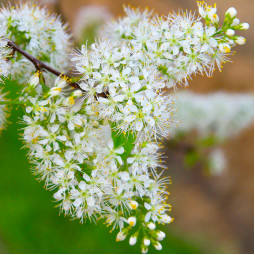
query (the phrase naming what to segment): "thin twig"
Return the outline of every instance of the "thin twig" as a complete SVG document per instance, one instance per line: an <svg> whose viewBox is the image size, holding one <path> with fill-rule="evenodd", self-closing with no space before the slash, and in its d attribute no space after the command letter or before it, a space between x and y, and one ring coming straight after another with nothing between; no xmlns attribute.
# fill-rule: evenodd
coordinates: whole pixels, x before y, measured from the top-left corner
<svg viewBox="0 0 255 255"><path fill-rule="evenodd" d="M71 79L76 77L70 77L64 74L53 68L41 61L34 57L30 54L22 49L16 44L12 41L8 39L7 38L8 43L7 43L9 47L10 47L13 49L13 53L16 51L23 55L25 57L32 62L36 69L37 70L39 71L46 70L51 73L57 76L60 76L68 80L73 80ZM70 82L72 83L68 83L71 87L80 89L79 85L75 82Z"/></svg>
<svg viewBox="0 0 255 255"><path fill-rule="evenodd" d="M62 74L62 73L58 71L44 63L39 60L31 55L27 52L22 49L16 44L12 41L8 39L7 38L8 42L8 46L11 47L20 53L25 57L32 62L37 70L41 70L44 69L48 71L57 76L61 76Z"/></svg>

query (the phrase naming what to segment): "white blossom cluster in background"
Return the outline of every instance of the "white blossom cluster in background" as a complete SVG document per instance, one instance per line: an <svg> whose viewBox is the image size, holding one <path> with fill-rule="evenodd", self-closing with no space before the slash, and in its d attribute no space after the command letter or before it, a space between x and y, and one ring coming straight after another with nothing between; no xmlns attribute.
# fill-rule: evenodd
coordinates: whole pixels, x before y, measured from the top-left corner
<svg viewBox="0 0 255 255"><path fill-rule="evenodd" d="M176 92L175 106L179 109L174 121L179 123L178 127L172 129L171 136L173 140L178 136L188 134L194 130L197 134L197 140L211 138L214 140L213 144L215 148L206 156L202 156L208 159L207 166L211 174L217 175L223 172L227 167L227 160L224 151L216 146L218 146L228 139L232 138L246 128L252 125L254 116L254 102L253 95L249 93L237 94L232 94L221 92L203 95L185 91Z"/></svg>
<svg viewBox="0 0 255 255"><path fill-rule="evenodd" d="M173 128L172 137L180 132L183 133L187 133L194 130L198 132L199 136L213 136L221 141L225 140L228 138L232 138L242 130L253 123L254 109L254 102L253 95L248 93L239 94L232 94L221 92L203 95L185 91L176 93L176 105L179 109L175 120L180 122L179 128Z"/></svg>
<svg viewBox="0 0 255 255"><path fill-rule="evenodd" d="M24 50L43 62L48 64L53 67L58 69L62 72L67 71L69 63L68 60L68 53L70 53L70 36L67 32L67 26L62 24L59 18L55 15L50 15L46 9L39 7L28 2L26 3L17 5L14 9L13 7L2 8L0 12L0 23L1 29L7 29L3 37L10 39L17 44ZM11 72L20 83L27 83L34 71L34 67L32 63L17 52L10 60L12 64Z"/></svg>
<svg viewBox="0 0 255 255"><path fill-rule="evenodd" d="M107 34L107 38L102 38L89 48L83 45L80 51L74 52L71 58L77 78L62 75L53 81L43 80L44 73L37 69L19 95L19 103L24 103L25 113L23 117L24 131L24 139L30 160L34 166L33 170L40 180L45 181L45 187L54 191L54 197L61 211L73 218L77 218L82 222L88 220L92 221L101 220L119 231L115 241L122 241L128 237L130 245L135 245L137 241L141 240L140 246L143 253L147 252L150 245L158 250L162 249L161 242L166 234L158 229L158 225L172 222L173 218L168 214L172 207L167 202L168 195L167 186L171 181L169 177L165 177L164 157L160 151L162 139L168 136L177 123L174 119L177 111L175 96L166 90L180 84L187 85L190 76L197 73L210 75L217 65L221 70L221 64L228 59L231 47L237 44L243 44L244 39L228 32L229 28L234 31L248 29L247 23L237 24L235 9L231 8L226 12L223 25L219 25L219 21L215 8L199 3L199 12L201 17L197 18L191 13L172 14L167 17L154 17L147 11L141 12L135 9L126 8L126 16L109 25L101 34ZM45 9L25 4L18 7L0 10L0 23L7 27L7 36L34 56L63 72L67 66L67 54L69 46L69 37L59 20L48 14ZM20 81L34 70L23 56L14 54L11 59L16 74L22 70Z"/></svg>
<svg viewBox="0 0 255 255"><path fill-rule="evenodd" d="M210 152L208 156L208 166L210 173L210 174L215 175L219 175L226 169L227 165L227 161L226 156L223 150L219 148L216 148Z"/></svg>
<svg viewBox="0 0 255 255"><path fill-rule="evenodd" d="M105 22L109 21L112 17L112 14L111 14L106 6L94 5L88 5L90 6L85 6L80 9L75 19L73 27L73 33L75 37L79 42L89 39L84 36L88 36L90 32L94 38L98 38L100 30Z"/></svg>

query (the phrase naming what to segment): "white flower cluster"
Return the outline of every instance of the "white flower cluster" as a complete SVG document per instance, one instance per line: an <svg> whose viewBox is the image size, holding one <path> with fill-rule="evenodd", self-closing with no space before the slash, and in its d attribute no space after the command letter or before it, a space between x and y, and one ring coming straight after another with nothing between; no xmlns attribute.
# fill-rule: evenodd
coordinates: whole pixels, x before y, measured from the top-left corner
<svg viewBox="0 0 255 255"><path fill-rule="evenodd" d="M213 136L222 141L239 133L239 132L253 123L254 109L254 102L253 95L248 93L240 94L229 94L221 92L205 95L201 95L190 92L183 91L176 94L176 106L179 110L175 120L180 122L180 126L173 129L173 136L181 132L183 133L187 133L193 130L197 131L199 135L204 137L209 136Z"/></svg>
<svg viewBox="0 0 255 255"><path fill-rule="evenodd" d="M9 113L9 110L7 106L5 105L0 104L0 132L4 129L6 124ZM1 88L0 91L0 101L4 101L8 100L6 98L6 94L4 93L3 92Z"/></svg>
<svg viewBox="0 0 255 255"><path fill-rule="evenodd" d="M143 228L144 234L142 247L145 252L150 242L158 249L162 249L159 241L164 239L165 234L157 230L155 223L170 223L173 219L165 213L171 208L166 203L166 184L170 182L169 178L160 178L155 169L162 167L161 154L157 152L160 147L158 143L149 139L138 140L137 131L122 133L110 126L116 124L109 120L102 120L95 108L93 97L82 98L80 89L75 91L67 97L64 96L67 84L64 80L57 79L56 86L50 89L46 95L33 98L26 95L20 100L27 100L26 114L23 119L26 126L24 130L24 139L29 150L30 159L35 166L34 171L40 179L45 181L45 186L50 189L55 189L54 198L59 202L59 206L62 211L81 221L88 219L95 220L99 217L104 218L107 224L112 225L113 229L117 227L121 230L117 237L117 241L124 240L127 235L131 235L130 244L134 245L138 237L139 229ZM36 90L41 85L35 83L34 76L30 81Z"/></svg>
<svg viewBox="0 0 255 255"><path fill-rule="evenodd" d="M4 26L0 26L0 82L1 82L3 77L7 77L10 71L11 65L9 61L8 60L9 55L11 51L8 47L7 45L7 41L4 38L4 37L6 34L6 27Z"/></svg>
<svg viewBox="0 0 255 255"><path fill-rule="evenodd" d="M46 63L62 72L66 72L68 65L68 54L70 46L70 37L66 30L67 30L66 25L63 25L58 17L49 14L47 10L31 4L27 2L16 6L15 8L11 7L7 8L1 8L0 13L0 26L6 28L6 32L1 35L10 39L18 45L24 50L41 61ZM10 60L12 63L12 73L15 77L21 83L27 82L34 71L34 67L32 63L20 54L16 52Z"/></svg>
<svg viewBox="0 0 255 255"><path fill-rule="evenodd" d="M164 94L165 83L159 77L154 69L154 66L141 61L143 57L143 53L135 50L124 44L120 45L111 41L101 41L96 44L93 44L90 51L83 45L81 52L77 54L72 60L76 62L76 68L82 77L79 86L84 91L87 102L97 109L99 118L107 120L116 123L116 129L126 132L130 131L147 133L153 135L168 136L170 126L172 126L172 116L175 111L172 106L174 102L172 94ZM95 98L99 94L105 94L107 98L103 97Z"/></svg>
<svg viewBox="0 0 255 255"><path fill-rule="evenodd" d="M134 245L140 238L142 252L147 252L151 243L158 251L162 249L160 242L165 237L164 233L156 229L156 224L170 223L173 219L167 214L171 207L167 202L167 185L171 179L160 177L165 168L162 159L160 139L169 135L171 127L175 126L174 116L176 111L172 94L166 92L166 87L172 87L179 83L186 83L192 73L211 73L213 68L227 58L227 54L221 50L221 46L226 37L216 23L203 24L191 14L184 13L163 18L151 19L149 13L126 9L127 17L112 26L122 40L105 39L93 44L89 50L85 45L72 58L80 82L68 84L69 80L62 76L57 78L53 87L48 87L41 81L39 72L33 75L28 86L24 89L20 100L26 103L26 114L23 118L25 124L24 137L35 172L48 188L55 190L54 197L62 211L81 221L103 219L114 228L119 228L116 240L121 242L129 235L129 244ZM227 16L224 26L232 18ZM73 91L70 86L76 87ZM60 34L57 39L62 39Z"/></svg>
<svg viewBox="0 0 255 255"><path fill-rule="evenodd" d="M186 12L178 14L171 14L167 17L162 17L152 18L151 13L147 11L141 12L136 9L125 8L126 17L110 23L105 29L103 35L116 40L121 40L129 43L132 48L138 53L142 54L140 61L145 63L149 66L153 66L155 71L161 71L161 77L166 83L166 87L173 87L179 84L188 85L188 81L193 75L198 73L204 75L211 76L216 67L221 71L221 65L226 62L233 46L237 44L244 44L244 38L239 36L234 35L236 30L244 30L249 28L247 23L240 24L237 22L236 13L230 15L228 10L225 16L224 23L220 27L218 16L216 13L216 7L213 8L203 3L198 3L201 17L196 18L194 14ZM205 25L201 22L201 18L205 18ZM230 29L234 32L232 34L228 33Z"/></svg>

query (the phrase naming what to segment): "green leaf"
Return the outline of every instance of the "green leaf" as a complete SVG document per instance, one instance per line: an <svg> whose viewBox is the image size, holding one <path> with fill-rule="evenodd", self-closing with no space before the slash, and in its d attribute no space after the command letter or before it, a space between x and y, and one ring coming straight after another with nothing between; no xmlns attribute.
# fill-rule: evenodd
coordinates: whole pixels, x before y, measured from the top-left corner
<svg viewBox="0 0 255 255"><path fill-rule="evenodd" d="M132 150L133 150L135 143L137 137L136 132L131 131L127 132L120 132L118 131L116 123L111 123L111 135L113 140L114 146L116 149L120 147L123 147L124 149L124 153L120 155L124 163L122 167L122 170L126 170L127 166L127 159L130 155Z"/></svg>

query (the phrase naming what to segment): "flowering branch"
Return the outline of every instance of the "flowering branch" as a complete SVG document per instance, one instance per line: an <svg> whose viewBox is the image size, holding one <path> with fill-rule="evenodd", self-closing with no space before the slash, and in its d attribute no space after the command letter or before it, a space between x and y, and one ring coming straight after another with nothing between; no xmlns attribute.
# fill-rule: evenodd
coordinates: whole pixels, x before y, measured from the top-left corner
<svg viewBox="0 0 255 255"><path fill-rule="evenodd" d="M49 66L44 63L31 55L27 52L22 49L16 44L12 41L8 39L7 38L8 42L7 45L12 48L15 50L13 51L18 51L20 53L34 64L35 68L40 71L43 69L45 69L53 74L57 76L61 76L61 72L60 72Z"/></svg>
<svg viewBox="0 0 255 255"><path fill-rule="evenodd" d="M198 2L200 18L188 12L170 15L166 18L160 17L153 18L148 11L141 12L126 8L126 17L110 24L105 32L108 39L103 39L93 44L89 50L85 45L71 57L79 77L69 77L58 71L68 72L69 68L68 54L71 44L67 41L71 38L66 32L66 27L54 16L47 15L46 11L28 4L15 9L0 11L7 26L0 26L0 74L6 76L10 73L15 74L18 81L26 86L19 95L20 104L25 102L24 129L24 140L29 151L28 156L35 166L34 171L45 182L45 186L56 191L53 196L61 210L82 222L86 219L95 220L104 218L105 222L118 230L116 241L122 241L128 236L130 245L135 245L137 240L141 240L141 252L146 253L150 244L157 250L163 249L160 243L166 235L155 225L169 223L174 220L168 213L172 206L166 203L168 194L167 186L171 181L169 177L161 178L162 171L166 168L162 159L160 138L169 136L171 130L177 123L173 118L176 112L175 99L171 94L166 93L166 89L182 84L187 86L190 77L198 73L211 76L216 66L221 70L222 63L227 62L233 46L244 44L246 39L235 34L239 30L248 30L249 24L238 21L236 9L231 8L226 12L223 26L219 25L219 18L216 13L217 8ZM53 86L46 86L41 72L46 70L45 76ZM12 63L5 60L10 58L9 48L13 48ZM68 85L78 89L73 90L65 89ZM51 73L58 76L54 83ZM33 64L38 72L34 73ZM31 17L29 23L25 17ZM206 22L200 22L202 16ZM4 40L7 34L10 40ZM0 105L5 99L0 99ZM19 54L13 55L16 50Z"/></svg>
<svg viewBox="0 0 255 255"><path fill-rule="evenodd" d="M57 70L46 64L33 56L24 50L22 49L16 44L12 41L8 39L7 38L8 43L6 44L13 49L13 53L12 53L13 55L16 51L23 55L23 56L32 62L35 67L37 71L41 71L44 69L57 76L63 77L63 78L72 80L76 78L74 77L69 77L66 75L65 75ZM78 84L76 82L72 82L68 84L75 88L79 88Z"/></svg>

